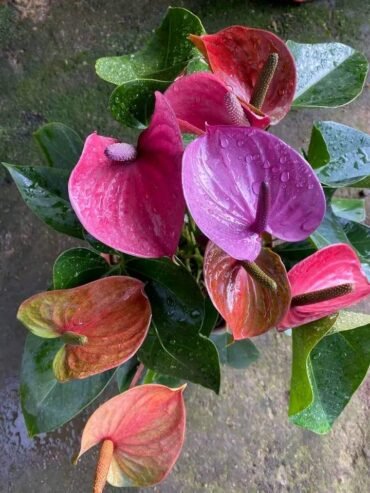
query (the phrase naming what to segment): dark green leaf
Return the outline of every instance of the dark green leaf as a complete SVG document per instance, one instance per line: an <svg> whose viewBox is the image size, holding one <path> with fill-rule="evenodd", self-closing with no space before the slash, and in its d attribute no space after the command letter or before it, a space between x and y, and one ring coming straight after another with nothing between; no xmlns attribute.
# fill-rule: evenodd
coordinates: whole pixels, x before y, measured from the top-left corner
<svg viewBox="0 0 370 493"><path fill-rule="evenodd" d="M204 301L204 317L200 332L203 336L209 337L209 336L216 325L219 317L219 313L214 306L209 296L207 296Z"/></svg>
<svg viewBox="0 0 370 493"><path fill-rule="evenodd" d="M83 146L83 142L79 135L72 129L61 123L50 123L43 126L33 134L36 141L40 148L47 165L56 168L67 169L71 171L78 161L82 151Z"/></svg>
<svg viewBox="0 0 370 493"><path fill-rule="evenodd" d="M63 344L59 339L45 339L29 334L26 340L22 364L20 390L22 410L29 435L32 436L44 432L52 431L70 420L92 402L104 390L115 372L110 371L84 379L61 384L55 379L52 367L54 356Z"/></svg>
<svg viewBox="0 0 370 493"><path fill-rule="evenodd" d="M48 225L58 231L79 238L83 238L82 228L69 202L67 186L69 173L70 170L47 167L20 166L3 163L10 173L20 192L23 199L33 212Z"/></svg>
<svg viewBox="0 0 370 493"><path fill-rule="evenodd" d="M139 363L135 355L129 360L117 368L115 375L118 387L120 393L128 389L133 378L135 374Z"/></svg>
<svg viewBox="0 0 370 493"><path fill-rule="evenodd" d="M102 58L96 61L96 72L100 78L117 85L136 79L154 79L164 81L171 81L184 69L194 53L193 45L187 38L189 34L203 34L205 31L199 18L186 9L175 7L170 7L161 25L153 34L144 48L136 53L129 55Z"/></svg>
<svg viewBox="0 0 370 493"><path fill-rule="evenodd" d="M84 229L83 233L84 239L92 248L94 250L100 253L114 254L118 254L122 255L122 254L101 242L96 239L86 231Z"/></svg>
<svg viewBox="0 0 370 493"><path fill-rule="evenodd" d="M287 45L292 52L296 62L298 77L298 82L293 107L338 107L349 103L361 93L365 82L368 69L368 63L366 57L361 53L346 45L339 43L305 44L288 41Z"/></svg>
<svg viewBox="0 0 370 493"><path fill-rule="evenodd" d="M335 216L333 212L331 207L330 202L327 202L327 207L324 219L319 227L310 237L315 246L319 249L331 244L338 243L350 243L342 227L338 217Z"/></svg>
<svg viewBox="0 0 370 493"><path fill-rule="evenodd" d="M302 260L308 256L314 253L317 249L314 243L309 239L301 242L296 242L292 243L288 242L285 242L273 248L274 251L279 254L288 270L294 266L298 262Z"/></svg>
<svg viewBox="0 0 370 493"><path fill-rule="evenodd" d="M136 79L127 82L116 88L113 92L110 99L110 109L115 119L127 127L142 129L147 127L154 109L155 98L154 91L165 91L171 82L147 79Z"/></svg>
<svg viewBox="0 0 370 493"><path fill-rule="evenodd" d="M357 223L357 222L345 220L346 219L338 219L350 243L356 250L359 256L362 263L363 267L366 272L368 277L370 278L370 227L366 225Z"/></svg>
<svg viewBox="0 0 370 493"><path fill-rule="evenodd" d="M221 363L225 364L236 369L244 369L257 360L259 356L259 352L255 345L248 339L234 341L230 333L225 330L218 330L211 334L211 338L217 347L219 354Z"/></svg>
<svg viewBox="0 0 370 493"><path fill-rule="evenodd" d="M293 355L292 376L289 409L289 419L297 425L321 434L328 432L366 375L370 362L370 325L358 326L359 320L369 324L369 315L354 314L352 318L347 312L336 320L336 316L328 317L294 329L293 334Z"/></svg>
<svg viewBox="0 0 370 493"><path fill-rule="evenodd" d="M308 160L313 167L317 170L317 174L321 182L326 185L334 188L346 186L357 187L370 187L370 136L353 128L333 122L327 121L314 123L308 153Z"/></svg>
<svg viewBox="0 0 370 493"><path fill-rule="evenodd" d="M204 57L198 52L189 62L187 65L186 70L186 74L190 74L198 72L206 72L210 71L208 64Z"/></svg>
<svg viewBox="0 0 370 493"><path fill-rule="evenodd" d="M173 388L178 388L184 383L183 380L173 377L167 375L163 375L152 370L147 370L146 374L143 381L144 384L154 383L164 385Z"/></svg>
<svg viewBox="0 0 370 493"><path fill-rule="evenodd" d="M54 289L64 289L76 287L98 279L109 272L111 267L100 255L85 248L73 248L62 253L55 261L53 269L53 281Z"/></svg>
<svg viewBox="0 0 370 493"><path fill-rule="evenodd" d="M341 218L359 223L364 222L366 218L365 201L364 199L340 198L334 197L331 202L333 213Z"/></svg>
<svg viewBox="0 0 370 493"><path fill-rule="evenodd" d="M217 351L212 341L199 333L204 319L204 299L197 284L188 271L167 259L149 260L138 260L131 260L126 266L129 273L147 282L145 289L151 303L153 315L152 325L146 340L139 351L138 356L145 366L159 373L194 382L218 392L220 384L220 369Z"/></svg>

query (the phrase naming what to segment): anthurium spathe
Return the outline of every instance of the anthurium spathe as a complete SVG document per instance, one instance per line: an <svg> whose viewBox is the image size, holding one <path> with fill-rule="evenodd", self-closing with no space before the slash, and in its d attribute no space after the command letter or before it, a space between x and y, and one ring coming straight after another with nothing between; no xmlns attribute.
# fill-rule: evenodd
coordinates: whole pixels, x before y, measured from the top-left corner
<svg viewBox="0 0 370 493"><path fill-rule="evenodd" d="M282 329L299 326L335 313L340 310L357 303L370 295L370 284L361 267L361 263L353 249L348 244L334 244L321 249L297 264L289 271L288 276L292 293L292 300L290 309L280 325Z"/></svg>
<svg viewBox="0 0 370 493"><path fill-rule="evenodd" d="M135 387L111 399L98 408L89 419L84 429L81 442L81 447L78 458L95 445L102 444L95 481L94 493L99 493L103 490L106 480L113 486L122 487L136 486L141 487L147 487L160 482L169 474L180 454L184 440L186 415L183 396L184 387L173 389L157 384L150 384Z"/></svg>
<svg viewBox="0 0 370 493"><path fill-rule="evenodd" d="M178 119L179 124L182 131L190 133L201 134L205 132L206 124L215 125L239 125L254 126L265 129L270 123L269 117L241 102L227 87L224 83L213 74L205 72L199 72L193 74L181 77L174 81L164 94L170 103Z"/></svg>
<svg viewBox="0 0 370 493"><path fill-rule="evenodd" d="M238 25L229 27L214 34L208 34L200 36L193 35L189 38L204 55L208 61L212 71L232 92L238 98L252 109L256 108L269 116L272 124L276 124L286 115L290 108L294 97L296 85L296 71L294 59L286 45L280 38L268 31Z"/></svg>
<svg viewBox="0 0 370 493"><path fill-rule="evenodd" d="M147 334L151 318L151 307L143 290L144 284L139 280L124 276L114 276L105 278L71 289L49 291L37 294L22 303L17 314L18 318L31 332L40 337L51 338L59 337L66 343L55 356L53 367L56 378L62 382L78 378L84 378L118 366L130 358L139 349Z"/></svg>
<svg viewBox="0 0 370 493"><path fill-rule="evenodd" d="M279 256L269 249L263 249L256 260L256 265L276 283L274 288L249 273L249 266L231 257L210 241L206 250L204 262L204 275L207 291L215 306L225 320L235 340L257 336L278 325L290 307L290 288L285 268Z"/></svg>
<svg viewBox="0 0 370 493"><path fill-rule="evenodd" d="M255 128L234 126L209 126L204 136L199 137L186 148L183 159L183 186L186 202L193 218L204 234L233 258L240 260L255 261L261 249L261 233L267 232L279 238L289 241L300 241L309 236L319 225L325 213L325 200L322 188L309 164L294 150L278 138L264 131Z"/></svg>
<svg viewBox="0 0 370 493"><path fill-rule="evenodd" d="M92 134L87 139L80 159L72 173L69 182L69 195L72 206L85 229L93 236L107 245L120 251L140 257L154 257L169 256L175 253L180 235L184 217L184 201L181 186L181 171L182 141L176 118L169 104L158 91L156 97L155 110L149 127L141 133L136 147L119 142L115 139Z"/></svg>

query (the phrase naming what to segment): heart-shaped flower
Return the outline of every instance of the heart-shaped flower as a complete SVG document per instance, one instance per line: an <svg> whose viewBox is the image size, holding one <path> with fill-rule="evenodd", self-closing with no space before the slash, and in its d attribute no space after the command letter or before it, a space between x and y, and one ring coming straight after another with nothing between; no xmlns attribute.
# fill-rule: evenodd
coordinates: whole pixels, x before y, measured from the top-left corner
<svg viewBox="0 0 370 493"><path fill-rule="evenodd" d="M190 39L204 55L208 61L212 71L240 101L249 106L252 110L257 108L270 117L271 124L276 124L286 115L290 108L294 97L296 86L296 71L294 59L286 45L279 37L268 31L240 26L231 26L215 34L198 36L191 34Z"/></svg>
<svg viewBox="0 0 370 493"><path fill-rule="evenodd" d="M286 241L299 241L308 237L320 224L325 212L325 198L321 185L309 164L294 150L278 138L264 131L250 127L216 126L207 128L207 133L187 146L183 159L183 186L185 198L192 217L204 234L223 250L235 259L252 261L256 259L261 249L261 235L264 231Z"/></svg>
<svg viewBox="0 0 370 493"><path fill-rule="evenodd" d="M48 291L34 295L22 303L18 311L17 318L32 332L39 337L52 338L60 337L65 343L55 356L53 367L56 378L62 382L77 378L85 378L118 366L128 360L137 352L144 340L148 331L151 319L151 307L143 289L145 285L139 280L123 276L114 276L105 278L71 289Z"/></svg>
<svg viewBox="0 0 370 493"><path fill-rule="evenodd" d="M248 265L244 265L242 261L235 260L210 241L205 252L204 265L204 277L207 290L213 303L226 322L235 340L243 339L259 335L278 325L290 307L290 289L286 271L280 257L269 249L263 249L256 260L257 266L276 283L275 289L250 274Z"/></svg>
<svg viewBox="0 0 370 493"><path fill-rule="evenodd" d="M184 440L186 415L183 396L184 387L173 389L157 384L152 384L135 387L111 399L98 408L89 419L83 431L81 446L77 459L94 445L102 444L95 480L94 493L101 493L107 480L112 486L123 487L135 486L140 487L147 487L159 483L169 474L180 454Z"/></svg>
<svg viewBox="0 0 370 493"><path fill-rule="evenodd" d="M370 284L362 269L361 264L354 250L348 244L336 244L325 247L295 265L288 274L292 295L291 307L280 325L281 330L302 325L335 313L364 299L370 294Z"/></svg>
<svg viewBox="0 0 370 493"><path fill-rule="evenodd" d="M181 158L183 149L180 133L175 115L163 95L157 92L156 97L155 110L149 127L141 133L136 148L128 144L120 143L112 138L91 134L87 139L80 159L72 173L69 182L69 195L72 206L85 229L93 236L107 245L119 251L141 257L153 257L170 256L175 253L181 232L184 216L184 202L181 184Z"/></svg>

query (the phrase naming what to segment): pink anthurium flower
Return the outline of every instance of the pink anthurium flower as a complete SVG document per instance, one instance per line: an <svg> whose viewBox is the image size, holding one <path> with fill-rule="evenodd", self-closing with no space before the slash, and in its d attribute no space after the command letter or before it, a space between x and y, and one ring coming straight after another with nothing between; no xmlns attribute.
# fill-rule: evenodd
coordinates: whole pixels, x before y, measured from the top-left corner
<svg viewBox="0 0 370 493"><path fill-rule="evenodd" d="M190 39L204 55L208 61L212 71L240 101L249 106L252 111L256 109L260 110L270 118L272 124L278 123L289 111L294 97L296 86L296 71L294 59L286 45L280 38L268 31L240 26L231 26L215 34L198 36L191 34Z"/></svg>
<svg viewBox="0 0 370 493"><path fill-rule="evenodd" d="M101 493L106 482L117 487L148 487L158 483L167 477L179 456L184 442L186 413L184 404L183 393L185 386L175 389L156 384L150 384L132 388L106 402L95 411L89 419L84 429L81 442L81 448L76 461L88 450L98 444L102 444L95 478L94 493Z"/></svg>
<svg viewBox="0 0 370 493"><path fill-rule="evenodd" d="M285 268L279 256L275 253L268 249L263 248L255 263L275 284L274 290L261 279L251 274L249 266L229 256L213 243L209 241L204 258L204 275L206 287L212 302L224 319L235 340L243 339L257 336L278 325L289 308L291 299L289 282Z"/></svg>
<svg viewBox="0 0 370 493"><path fill-rule="evenodd" d="M279 326L281 330L302 325L335 313L366 298L370 293L370 284L361 268L361 264L354 250L348 244L334 244L320 250L298 263L289 271L288 276L291 287L292 297L291 306L289 311Z"/></svg>
<svg viewBox="0 0 370 493"><path fill-rule="evenodd" d="M255 261L261 249L261 233L266 232L286 241L299 241L308 237L320 224L325 212L325 198L321 185L309 164L294 150L278 138L264 131L249 127L223 126L209 126L204 136L199 137L186 148L183 159L183 187L186 201L191 214L198 226L207 237L232 257L239 260Z"/></svg>
<svg viewBox="0 0 370 493"><path fill-rule="evenodd" d="M170 103L177 117L181 130L188 133L194 133L199 135L205 132L206 124L215 125L239 125L254 126L265 129L270 123L269 117L256 110L252 110L249 106L240 101L226 86L223 82L214 75L206 72L200 72L178 78L165 92L165 96Z"/></svg>
<svg viewBox="0 0 370 493"><path fill-rule="evenodd" d="M80 159L72 173L69 182L69 195L72 206L85 229L93 236L107 245L120 251L140 257L153 257L170 256L175 253L181 232L184 216L185 205L181 185L181 158L183 150L181 136L175 116L165 97L157 91L155 109L149 128L141 133L136 148L128 144L120 143L112 138L91 134L87 139Z"/></svg>
<svg viewBox="0 0 370 493"><path fill-rule="evenodd" d="M64 382L73 379L85 378L116 367L131 358L141 346L147 334L151 319L151 306L144 292L144 283L136 279L124 276L111 276L71 289L48 291L34 295L22 303L18 311L17 317L31 332L40 337L49 338L59 338L65 343L55 356L53 363L54 374L59 381Z"/></svg>

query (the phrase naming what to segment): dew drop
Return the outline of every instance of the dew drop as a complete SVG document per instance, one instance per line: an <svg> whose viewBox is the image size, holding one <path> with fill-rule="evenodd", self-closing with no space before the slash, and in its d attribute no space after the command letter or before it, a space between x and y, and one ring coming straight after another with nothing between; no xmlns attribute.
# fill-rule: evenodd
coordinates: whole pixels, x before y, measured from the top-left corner
<svg viewBox="0 0 370 493"><path fill-rule="evenodd" d="M285 171L281 173L280 177L280 181L284 183L285 183L290 180L289 179L290 177L289 172Z"/></svg>
<svg viewBox="0 0 370 493"><path fill-rule="evenodd" d="M222 148L226 148L228 146L229 142L226 138L222 137L220 137L220 145Z"/></svg>

